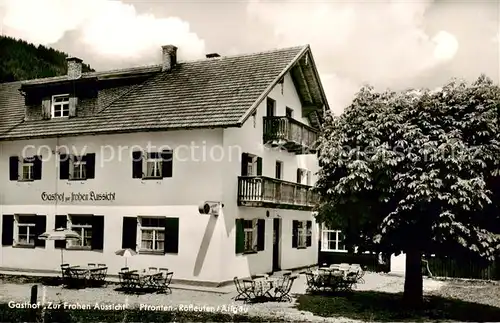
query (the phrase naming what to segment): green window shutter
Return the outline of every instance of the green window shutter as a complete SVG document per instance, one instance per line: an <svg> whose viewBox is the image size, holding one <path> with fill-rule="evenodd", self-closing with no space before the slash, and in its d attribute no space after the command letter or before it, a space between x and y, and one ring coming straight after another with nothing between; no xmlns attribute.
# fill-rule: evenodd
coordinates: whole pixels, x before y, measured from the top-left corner
<svg viewBox="0 0 500 323"><path fill-rule="evenodd" d="M179 218L165 218L165 246L164 253L173 253L177 254L179 247Z"/></svg>
<svg viewBox="0 0 500 323"><path fill-rule="evenodd" d="M292 248L298 248L298 229L299 221L295 220L293 220L292 223Z"/></svg>
<svg viewBox="0 0 500 323"><path fill-rule="evenodd" d="M236 219L235 225L236 229L236 233L235 250L236 254L240 254L244 252L244 241L245 237L243 223L244 219Z"/></svg>
<svg viewBox="0 0 500 323"><path fill-rule="evenodd" d="M257 223L257 251L263 251L265 248L265 222L267 222L263 219L259 219Z"/></svg>
<svg viewBox="0 0 500 323"><path fill-rule="evenodd" d="M261 157L257 157L257 176L261 176L262 174L262 159Z"/></svg>

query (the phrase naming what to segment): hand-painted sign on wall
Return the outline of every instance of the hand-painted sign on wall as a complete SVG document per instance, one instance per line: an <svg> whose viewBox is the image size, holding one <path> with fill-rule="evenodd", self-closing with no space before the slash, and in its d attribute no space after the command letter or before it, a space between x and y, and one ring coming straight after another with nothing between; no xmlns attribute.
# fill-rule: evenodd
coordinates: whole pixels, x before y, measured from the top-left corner
<svg viewBox="0 0 500 323"><path fill-rule="evenodd" d="M44 201L67 202L92 201L115 201L115 197L116 193L112 192L102 193L91 191L87 193L55 193L41 192L41 199Z"/></svg>

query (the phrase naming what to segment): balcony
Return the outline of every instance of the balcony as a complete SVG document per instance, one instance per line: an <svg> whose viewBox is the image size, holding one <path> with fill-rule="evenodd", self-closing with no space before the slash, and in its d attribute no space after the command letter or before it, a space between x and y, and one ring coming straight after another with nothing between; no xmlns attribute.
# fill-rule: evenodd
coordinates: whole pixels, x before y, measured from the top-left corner
<svg viewBox="0 0 500 323"><path fill-rule="evenodd" d="M304 185L272 178L261 176L240 176L238 179L238 206L261 207L284 209L311 210L315 205L317 200L317 196L312 190L311 186Z"/></svg>
<svg viewBox="0 0 500 323"><path fill-rule="evenodd" d="M301 154L316 153L316 143L318 139L318 130L302 123L290 117L282 116L278 117L264 117L264 130L263 136L264 144L269 144L273 147L283 147L288 151L297 154Z"/></svg>

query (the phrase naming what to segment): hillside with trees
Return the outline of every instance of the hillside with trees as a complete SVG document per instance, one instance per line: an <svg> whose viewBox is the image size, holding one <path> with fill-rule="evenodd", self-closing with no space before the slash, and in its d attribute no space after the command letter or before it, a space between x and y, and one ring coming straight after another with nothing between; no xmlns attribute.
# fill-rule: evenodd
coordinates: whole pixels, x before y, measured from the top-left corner
<svg viewBox="0 0 500 323"><path fill-rule="evenodd" d="M0 36L0 83L55 76L63 75L67 73L66 59L69 54L41 45L37 46L22 40L15 39L10 37ZM83 64L83 72L93 71L88 64Z"/></svg>

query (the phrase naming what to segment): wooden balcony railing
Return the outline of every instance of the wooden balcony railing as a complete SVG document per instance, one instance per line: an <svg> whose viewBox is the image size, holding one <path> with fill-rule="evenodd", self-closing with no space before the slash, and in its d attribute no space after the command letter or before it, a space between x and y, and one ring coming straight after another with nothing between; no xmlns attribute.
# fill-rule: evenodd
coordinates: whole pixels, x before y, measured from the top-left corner
<svg viewBox="0 0 500 323"><path fill-rule="evenodd" d="M264 144L269 144L272 146L282 146L288 151L298 154L315 153L318 137L318 130L300 122L290 117L282 116L277 117L264 117L263 125L264 123L263 136Z"/></svg>
<svg viewBox="0 0 500 323"><path fill-rule="evenodd" d="M278 208L309 210L315 206L317 200L317 196L313 191L311 186L300 184L262 176L240 176L238 179L238 206L244 206Z"/></svg>

